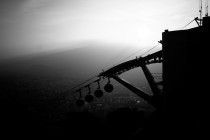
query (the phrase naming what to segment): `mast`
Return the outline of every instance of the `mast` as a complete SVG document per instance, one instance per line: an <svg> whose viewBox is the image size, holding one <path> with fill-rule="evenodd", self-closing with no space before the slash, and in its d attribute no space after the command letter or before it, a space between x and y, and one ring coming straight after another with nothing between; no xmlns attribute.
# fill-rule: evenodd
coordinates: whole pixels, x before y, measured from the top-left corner
<svg viewBox="0 0 210 140"><path fill-rule="evenodd" d="M199 6L200 18L200 27L202 24L202 0L199 0Z"/></svg>
<svg viewBox="0 0 210 140"><path fill-rule="evenodd" d="M206 0L205 3L205 17L208 17L208 0Z"/></svg>

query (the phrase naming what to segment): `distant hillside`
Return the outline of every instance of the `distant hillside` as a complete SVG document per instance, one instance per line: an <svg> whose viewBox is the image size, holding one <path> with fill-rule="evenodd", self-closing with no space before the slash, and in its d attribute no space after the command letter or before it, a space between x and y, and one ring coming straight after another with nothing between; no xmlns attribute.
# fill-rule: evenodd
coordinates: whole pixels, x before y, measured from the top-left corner
<svg viewBox="0 0 210 140"><path fill-rule="evenodd" d="M133 51L127 46L116 46L108 44L89 43L77 46L72 46L76 49L67 49L73 47L71 46L66 48L66 49L56 50L46 53L42 53L31 55L24 56L6 61L0 65L1 69L0 70L1 73L4 72L20 73L37 75L50 74L55 75L53 74L60 75L79 75L83 76L98 73L107 68L113 65L119 59L123 56L127 56Z"/></svg>
<svg viewBox="0 0 210 140"><path fill-rule="evenodd" d="M21 57L5 62L0 65L0 75L23 75L41 77L65 77L73 80L75 84L79 83L95 75L101 73L102 69L106 69L115 64L124 58L128 56L134 52L131 46L119 46L107 44L93 43L83 44L78 46L74 46L75 49L64 49L56 50L46 53L42 53L34 55L30 55ZM124 77L136 85L136 86L145 87L146 83L147 83L143 73L140 68L127 73L121 75ZM159 71L161 66L157 65L155 66L150 66L153 71ZM73 47L68 47L71 48Z"/></svg>

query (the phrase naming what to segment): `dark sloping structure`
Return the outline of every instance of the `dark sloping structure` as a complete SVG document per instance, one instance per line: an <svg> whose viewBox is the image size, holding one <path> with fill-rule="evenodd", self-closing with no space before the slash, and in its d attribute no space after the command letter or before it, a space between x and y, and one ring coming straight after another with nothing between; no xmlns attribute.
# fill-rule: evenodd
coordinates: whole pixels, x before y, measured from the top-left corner
<svg viewBox="0 0 210 140"><path fill-rule="evenodd" d="M115 66L101 73L100 73L99 77L103 76L104 77L113 78L131 91L142 98L149 103L155 107L158 108L160 107L159 100L161 97L162 96L161 91L158 87L158 83L155 81L153 76L147 67L147 65L155 63L161 63L163 59L162 58L162 50L149 55L148 55L144 57L141 57L128 61L125 62ZM150 86L153 92L153 96L151 96L146 93L140 89L136 87L135 87L123 79L118 76L120 74L135 68L138 68L136 67L141 67Z"/></svg>
<svg viewBox="0 0 210 140"><path fill-rule="evenodd" d="M117 65L97 75L99 79L93 82L98 82L99 88L97 91L103 94L99 83L101 77L112 78L155 107L156 109L154 116L149 120L152 122L145 126L145 128L138 133L135 134L135 138L165 138L169 139L174 138L192 138L204 136L206 127L208 110L208 92L209 68L208 64L209 60L208 58L209 54L208 49L209 45L210 21L210 17L204 17L202 20L202 24L195 28L185 30L169 31L167 30L162 33L162 50L144 57L140 57ZM152 96L137 88L118 76L121 74L137 67L141 67L150 86L153 92ZM163 81L157 83L147 67L147 65L154 63L163 63ZM109 81L105 87L105 92L112 92L113 88ZM163 85L163 90L158 88L159 84ZM198 21L198 18L194 19Z"/></svg>
<svg viewBox="0 0 210 140"><path fill-rule="evenodd" d="M194 136L202 136L207 119L205 118L207 114L207 104L206 100L208 95L209 90L209 86L208 82L209 78L209 66L208 68L209 60L209 54L208 49L209 45L210 23L210 17L203 17L203 25L198 27L186 30L176 31L170 31L166 30L162 35L163 49L163 90L165 98L166 123L167 133L172 133L173 135Z"/></svg>

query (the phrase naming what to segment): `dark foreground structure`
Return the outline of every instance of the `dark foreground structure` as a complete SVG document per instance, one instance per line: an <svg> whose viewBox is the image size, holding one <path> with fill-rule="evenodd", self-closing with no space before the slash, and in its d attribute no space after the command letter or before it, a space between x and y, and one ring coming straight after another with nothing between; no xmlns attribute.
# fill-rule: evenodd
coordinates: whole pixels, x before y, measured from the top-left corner
<svg viewBox="0 0 210 140"><path fill-rule="evenodd" d="M150 104L156 108L153 114L146 119L145 112L127 108L122 108L108 113L107 117L105 122L101 122L101 120L89 112L74 112L66 113L61 104L59 109L55 107L58 101L57 97L51 99L43 99L43 94L35 88L31 88L35 85L32 81L30 86L31 77L22 84L19 82L20 78L5 78L0 77L0 108L1 112L0 119L1 136L6 138L37 139L50 139L54 138L61 139L125 139L139 140L144 139L170 139L174 138L179 139L184 138L188 139L193 138L203 139L207 135L206 130L208 130L207 122L209 118L207 116L209 111L208 106L208 82L209 78L208 55L209 57L208 49L209 43L208 36L210 32L210 17L204 17L202 26L190 29L177 31L170 31L166 30L162 35L162 50L142 58L142 57L122 63L107 70L98 75L102 77L112 78L145 100ZM133 86L117 76L123 73L137 67L141 67L152 90L153 96L148 95L141 90ZM146 65L154 63L163 63L163 82L157 83L150 72ZM106 85L107 92L111 92L113 88L109 81ZM53 113L61 119L57 121L57 117L53 118ZM82 104L87 103L81 96ZM162 85L163 89L158 89L158 84ZM36 98L44 100L37 103ZM50 91L51 96L56 94ZM22 99L26 103L21 103ZM30 99L24 97L30 97ZM96 89L102 91L101 89Z"/></svg>
<svg viewBox="0 0 210 140"><path fill-rule="evenodd" d="M207 50L209 45L210 21L210 17L204 17L200 23L197 22L198 18L195 19L199 26L195 28L184 30L170 31L166 30L162 35L162 51L154 53L142 58L142 57L131 60L118 65L100 74L100 76L111 77L123 85L155 107L157 109L150 121L144 128L142 131L136 134L135 139L142 138L164 138L168 139L175 138L200 138L205 136L205 130L208 118L207 116L208 112L208 103L207 99L209 72L208 62L209 62L208 58L209 54ZM141 90L131 85L116 75L137 67L141 67L153 92L153 96L149 96ZM154 79L146 65L154 63L159 63L163 62L163 90L158 90L158 84Z"/></svg>
<svg viewBox="0 0 210 140"><path fill-rule="evenodd" d="M209 66L208 68L209 60L209 53L207 49L209 46L210 22L210 17L203 17L203 25L198 27L186 30L174 31L170 31L166 30L162 35L163 47L163 90L165 98L165 122L166 126L165 131L172 137L177 136L196 137L194 136L202 137L205 133L204 129L207 122L208 107L207 103L209 87L208 81L209 77Z"/></svg>

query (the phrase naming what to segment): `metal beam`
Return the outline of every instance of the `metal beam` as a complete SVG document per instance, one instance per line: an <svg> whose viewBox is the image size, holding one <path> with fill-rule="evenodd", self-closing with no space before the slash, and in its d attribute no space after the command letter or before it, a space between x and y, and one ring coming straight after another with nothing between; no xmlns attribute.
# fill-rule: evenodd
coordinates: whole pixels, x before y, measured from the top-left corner
<svg viewBox="0 0 210 140"><path fill-rule="evenodd" d="M157 84L154 79L154 78L149 70L146 65L147 64L141 64L141 67L149 84L154 95L158 95L160 93L160 89L158 88Z"/></svg>
<svg viewBox="0 0 210 140"><path fill-rule="evenodd" d="M111 75L110 77L114 79L127 88L140 97L155 107L157 105L154 104L153 97L147 94L143 91L140 89L135 87L123 79L122 79L119 77L115 75Z"/></svg>
<svg viewBox="0 0 210 140"><path fill-rule="evenodd" d="M161 63L163 59L162 58L162 50L157 52L156 52L152 54L150 54L144 57L141 57L131 60L125 62L117 65L99 74L98 77L102 76L105 77L110 77L110 75L118 75L125 72L137 67L141 67L139 66L143 63L144 64L146 64Z"/></svg>

